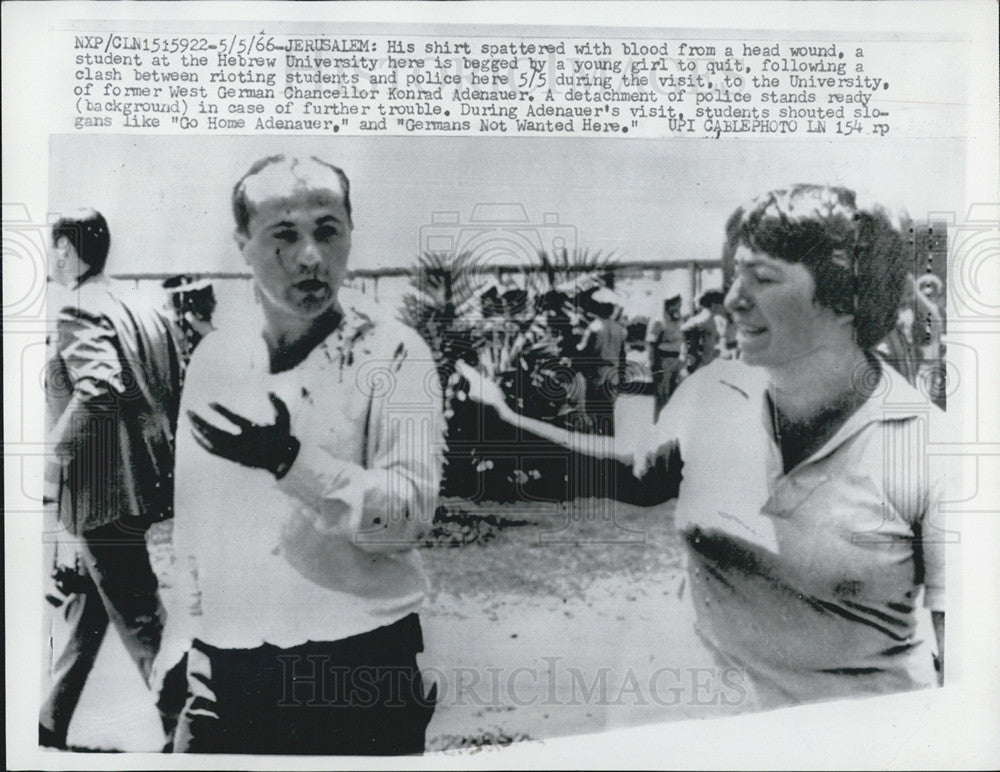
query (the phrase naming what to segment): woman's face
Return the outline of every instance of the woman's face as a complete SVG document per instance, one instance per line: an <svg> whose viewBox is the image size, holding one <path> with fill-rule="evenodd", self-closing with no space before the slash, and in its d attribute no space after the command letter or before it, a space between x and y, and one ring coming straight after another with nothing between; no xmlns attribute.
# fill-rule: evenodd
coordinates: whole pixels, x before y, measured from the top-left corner
<svg viewBox="0 0 1000 772"><path fill-rule="evenodd" d="M805 358L834 341L833 333L839 323L835 313L815 302L815 281L807 268L799 263L790 263L750 249L741 245L735 253L735 280L725 299L725 305L734 320L741 357L747 364L766 367L779 367Z"/></svg>

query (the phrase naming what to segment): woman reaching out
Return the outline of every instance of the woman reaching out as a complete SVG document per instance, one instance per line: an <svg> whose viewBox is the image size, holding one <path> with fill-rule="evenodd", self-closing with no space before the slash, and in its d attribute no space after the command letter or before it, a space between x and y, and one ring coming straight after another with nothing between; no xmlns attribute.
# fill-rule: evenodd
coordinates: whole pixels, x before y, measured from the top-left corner
<svg viewBox="0 0 1000 772"><path fill-rule="evenodd" d="M907 268L903 241L883 211L858 209L851 190L800 184L766 194L734 212L727 224L725 256L735 278L724 302L736 325L740 360L718 360L683 381L647 437L624 448L514 414L498 388L462 362L459 370L470 382L469 396L497 409L503 420L583 454L613 457L633 467L638 489L654 485L651 467L680 473L679 490L645 490L646 498L677 496L675 519L686 549L689 591L699 634L722 665L742 669L760 708L824 699L895 692L932 685L942 677L944 616L944 532L940 527L941 475L927 474L927 423L940 421L941 412L871 351L893 326ZM918 625L920 599L932 611L938 656Z"/></svg>

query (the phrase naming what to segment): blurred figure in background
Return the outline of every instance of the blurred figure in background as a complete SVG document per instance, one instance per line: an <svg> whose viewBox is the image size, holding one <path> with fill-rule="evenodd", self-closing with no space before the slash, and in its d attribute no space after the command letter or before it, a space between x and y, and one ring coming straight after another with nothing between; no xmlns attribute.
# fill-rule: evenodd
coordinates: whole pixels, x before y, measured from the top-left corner
<svg viewBox="0 0 1000 772"><path fill-rule="evenodd" d="M652 379L650 363L645 339L650 320L648 316L640 315L628 319L626 324L627 336L625 344L626 371L624 381L625 386L631 394L648 396L652 395Z"/></svg>
<svg viewBox="0 0 1000 772"><path fill-rule="evenodd" d="M654 422L679 383L684 363L682 355L683 351L683 335L681 329L681 296L678 294L664 300L662 317L652 319L647 329L646 338L653 381L654 401Z"/></svg>
<svg viewBox="0 0 1000 772"><path fill-rule="evenodd" d="M888 333L877 346L876 350L885 357L886 361L905 378L910 385L916 385L921 354L914 340L915 328L915 286L910 280L903 284L902 296L900 300L895 323Z"/></svg>
<svg viewBox="0 0 1000 772"><path fill-rule="evenodd" d="M196 280L189 275L183 274L166 279L162 285L167 294L169 308L179 331L185 365L189 360L194 349L204 336L215 329L212 319L216 305L216 300L213 287L208 279Z"/></svg>
<svg viewBox="0 0 1000 772"><path fill-rule="evenodd" d="M614 407L624 369L627 328L620 322L621 308L616 294L608 289L600 289L583 297L582 304L584 311L593 315L593 319L585 330L577 348L581 355L578 359L578 368L585 374L587 384L586 397L587 410L594 421L594 433L604 435L614 434Z"/></svg>
<svg viewBox="0 0 1000 772"><path fill-rule="evenodd" d="M940 357L941 338L945 330L945 316L943 290L943 283L936 275L929 273L922 276L915 281L915 297L917 305L925 331L920 345L924 346L923 357L925 361L931 361Z"/></svg>
<svg viewBox="0 0 1000 772"><path fill-rule="evenodd" d="M58 310L57 333L47 366L46 389L49 454L46 472L46 507L71 538L60 538L60 546L75 545L77 566L57 565L52 603L57 603L62 624L54 624L46 647L51 653L52 686L39 715L39 742L45 746L65 749L70 722L110 622L114 624L126 648L147 682L160 644L164 615L144 536L151 525L172 516L174 443L180 388L181 356L169 319L138 294L113 285L103 273L110 246L110 233L104 217L94 209L83 209L54 223L48 255L52 281L61 289L49 297ZM164 715L164 728L169 736L172 720Z"/></svg>
<svg viewBox="0 0 1000 772"><path fill-rule="evenodd" d="M700 367L709 364L721 355L720 346L724 345L723 338L728 322L723 304L725 295L721 290L708 290L702 294L698 300L699 311L682 324L681 329L685 341L686 361L688 374L692 373Z"/></svg>
<svg viewBox="0 0 1000 772"><path fill-rule="evenodd" d="M946 315L944 305L944 288L941 279L932 273L927 273L915 281L915 308L914 343L919 347L920 357L918 375L923 381L925 388L938 406L945 409L945 377L944 363L945 351L944 336L946 329Z"/></svg>
<svg viewBox="0 0 1000 772"><path fill-rule="evenodd" d="M940 303L943 285L940 279L931 273L917 279L908 273L900 302L895 326L879 344L878 350L897 371L912 385L918 386L927 393L938 406L944 409L945 376L944 363L945 349L943 339L945 328L945 313Z"/></svg>

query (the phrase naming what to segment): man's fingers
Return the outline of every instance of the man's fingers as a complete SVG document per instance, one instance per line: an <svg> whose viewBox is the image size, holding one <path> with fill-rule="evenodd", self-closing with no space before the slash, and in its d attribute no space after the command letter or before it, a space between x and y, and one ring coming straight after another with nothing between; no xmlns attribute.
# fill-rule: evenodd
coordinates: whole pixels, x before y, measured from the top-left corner
<svg viewBox="0 0 1000 772"><path fill-rule="evenodd" d="M233 441L238 435L233 434L219 428L202 418L197 414L189 410L187 414L192 423L192 428L194 433L199 434L216 447L227 440Z"/></svg>
<svg viewBox="0 0 1000 772"><path fill-rule="evenodd" d="M193 425L201 431L207 433L213 431L220 431L219 429L196 413L188 409L187 414Z"/></svg>
<svg viewBox="0 0 1000 772"><path fill-rule="evenodd" d="M209 404L209 407L217 412L236 426L244 430L253 426L252 422L240 415L235 413L222 405L214 402Z"/></svg>
<svg viewBox="0 0 1000 772"><path fill-rule="evenodd" d="M199 432L196 428L192 428L192 435L197 443L205 450L214 455L219 453L213 444Z"/></svg>
<svg viewBox="0 0 1000 772"><path fill-rule="evenodd" d="M290 424L290 415L286 404L273 392L269 392L268 396L272 403L276 411L276 417L275 426L288 427Z"/></svg>
<svg viewBox="0 0 1000 772"><path fill-rule="evenodd" d="M196 416L192 416L191 434L199 445L211 454L230 460L238 460L235 443L238 436L228 433L213 426Z"/></svg>
<svg viewBox="0 0 1000 772"><path fill-rule="evenodd" d="M193 426L200 430L212 426L192 410L187 410L186 413Z"/></svg>

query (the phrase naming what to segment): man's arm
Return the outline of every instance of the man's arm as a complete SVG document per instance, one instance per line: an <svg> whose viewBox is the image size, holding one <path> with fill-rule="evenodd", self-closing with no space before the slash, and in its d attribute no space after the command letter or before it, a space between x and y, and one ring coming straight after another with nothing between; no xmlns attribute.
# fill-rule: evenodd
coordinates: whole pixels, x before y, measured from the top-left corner
<svg viewBox="0 0 1000 772"><path fill-rule="evenodd" d="M57 458L64 462L72 460L92 435L94 430L101 423L87 420L93 416L112 415L115 409L115 395L123 389L126 380L115 342L115 332L111 323L103 316L91 314L79 308L67 307L59 312L57 324L58 354L65 368L67 382L50 384L48 388L72 390L69 402L48 433L47 442Z"/></svg>

